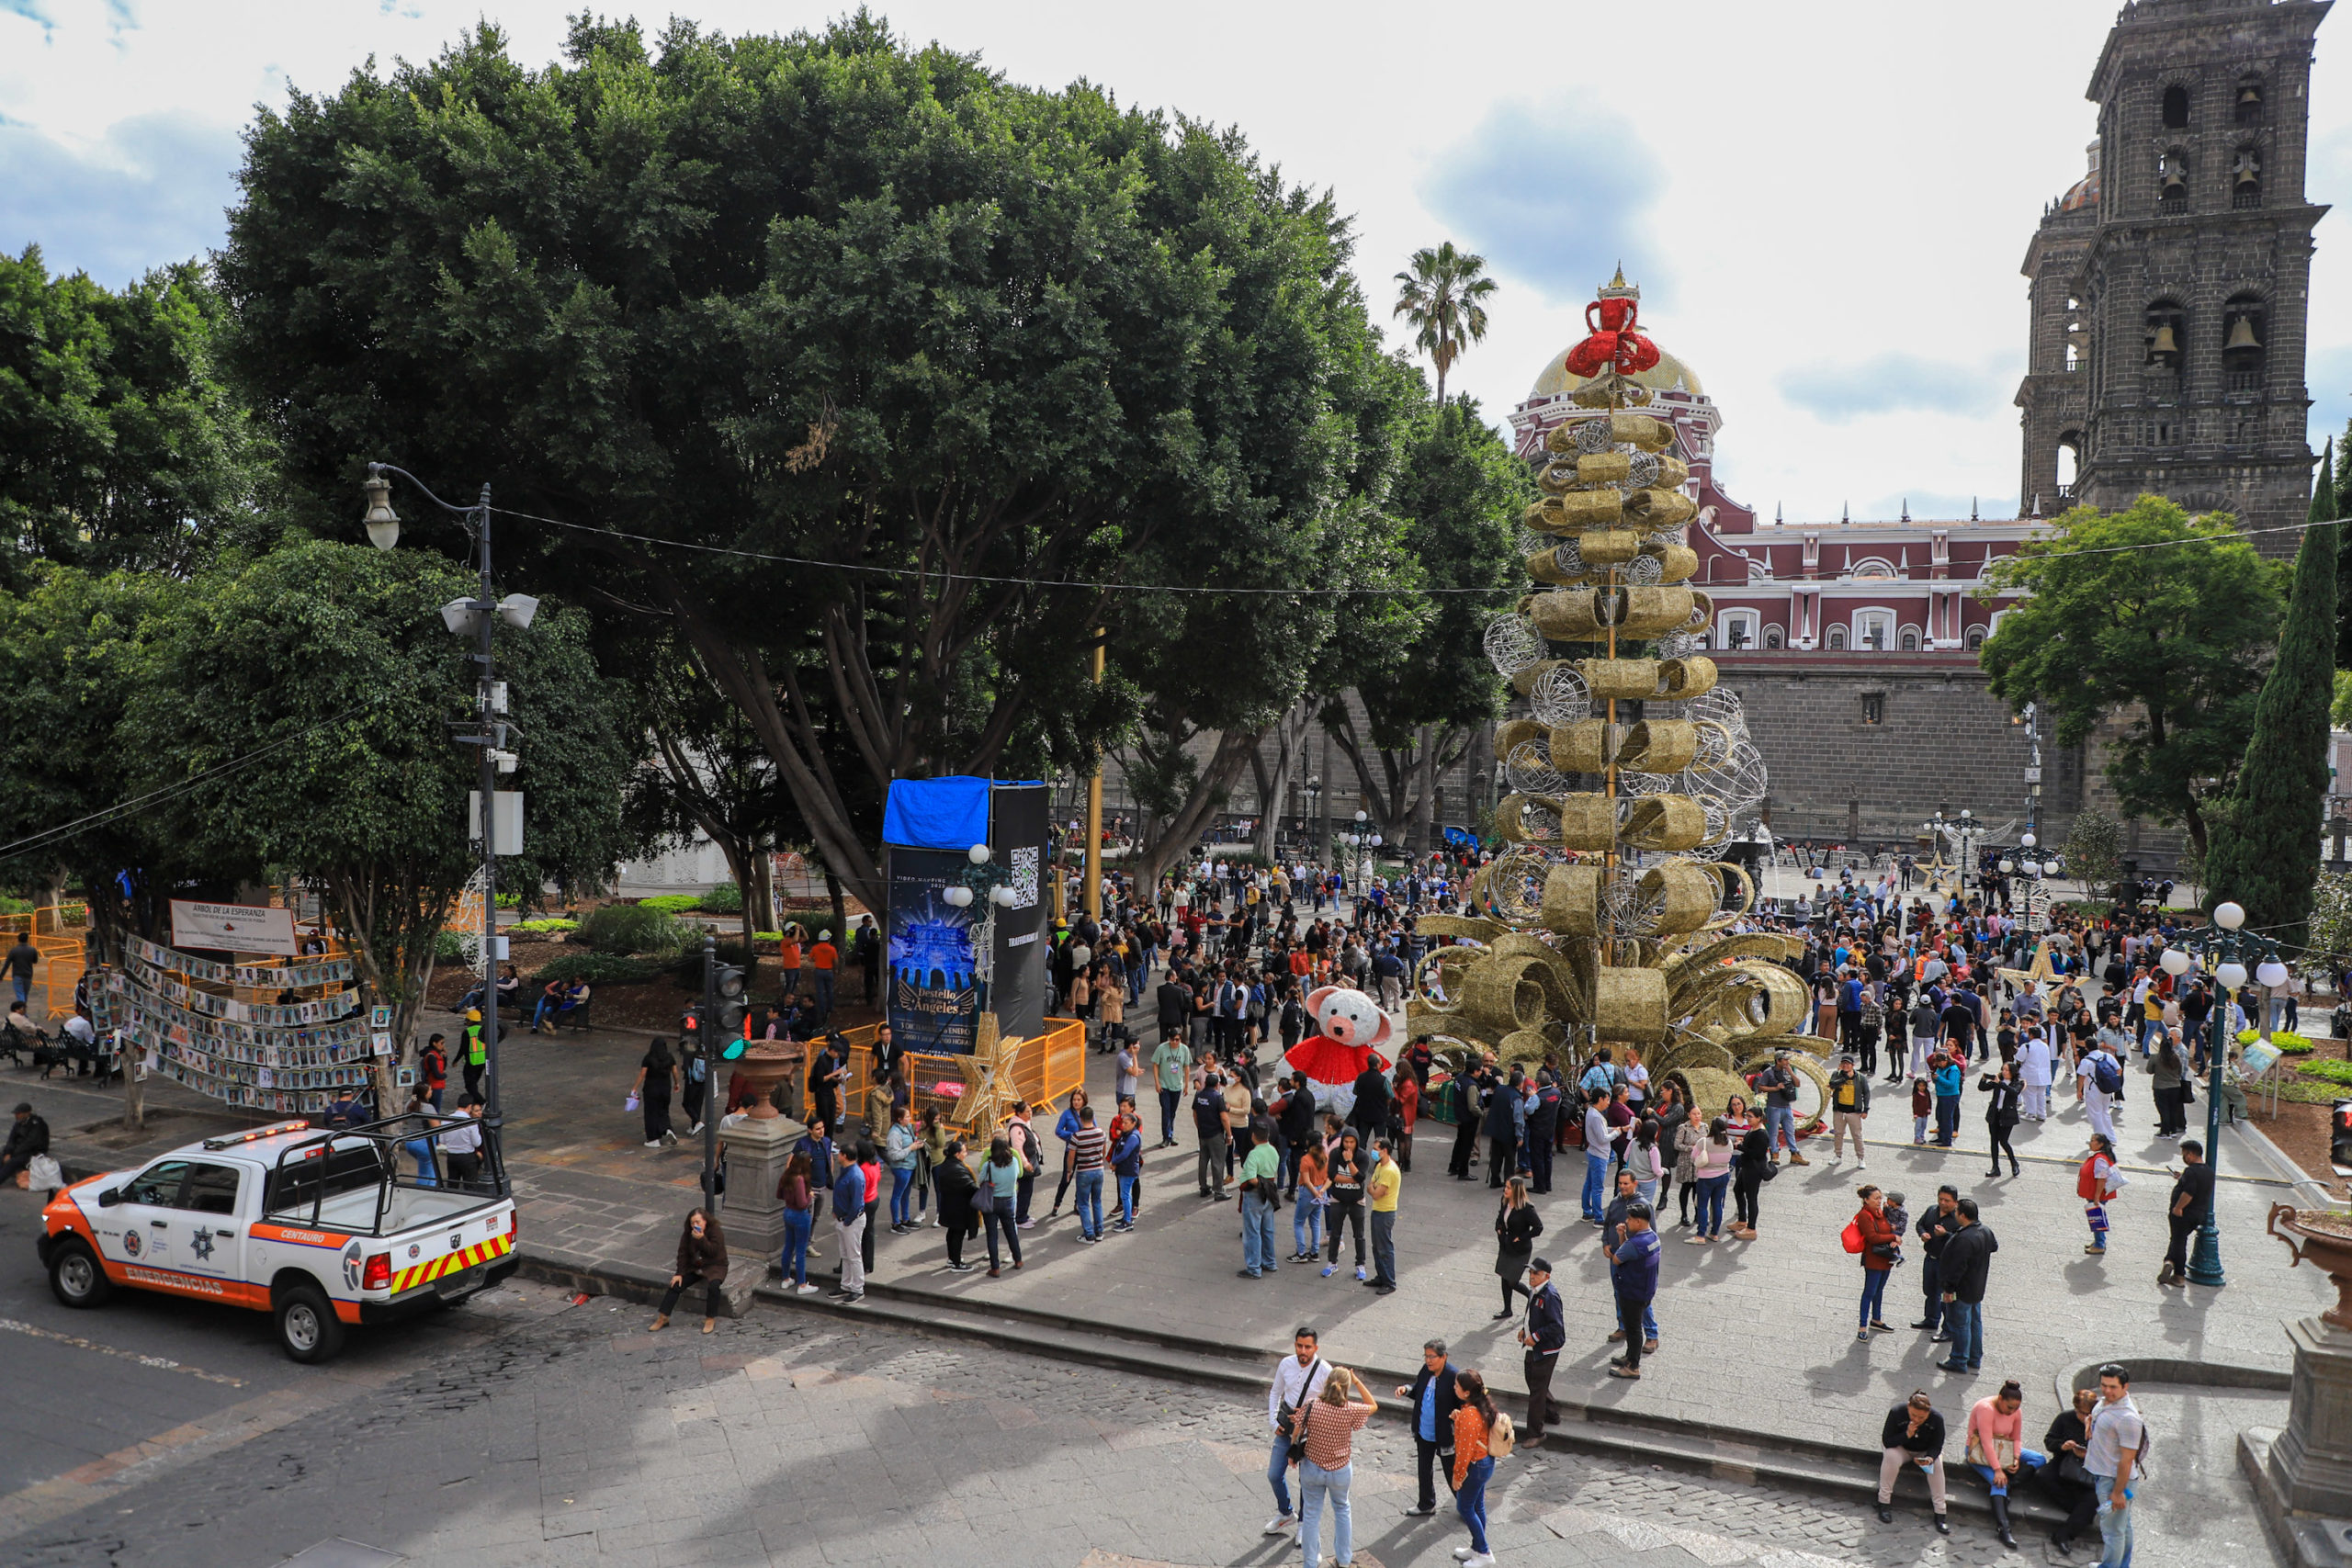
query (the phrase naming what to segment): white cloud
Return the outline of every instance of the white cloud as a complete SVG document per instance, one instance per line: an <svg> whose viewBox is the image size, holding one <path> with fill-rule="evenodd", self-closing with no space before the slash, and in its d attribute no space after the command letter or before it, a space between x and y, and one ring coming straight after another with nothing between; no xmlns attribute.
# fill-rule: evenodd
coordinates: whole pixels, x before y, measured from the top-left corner
<svg viewBox="0 0 2352 1568"><path fill-rule="evenodd" d="M1583 294L1622 254L1645 288L1645 324L1702 375L1726 416L1717 469L1735 495L1801 517L1968 496L2013 506L2019 457L2014 391L2027 330L2020 259L2044 204L2079 178L2094 111L2083 96L2114 7L2002 0L1953 8L1815 0L1800 6L1705 0L1668 8L1462 5L1434 25L1421 5L1194 0L1179 11L1080 0L876 0L901 35L974 51L1013 79L1054 86L1085 76L1136 102L1237 126L1295 182L1331 190L1357 220L1358 266L1377 315L1410 252L1447 238L1487 253L1501 280L1489 334L1449 378L1499 418L1582 328ZM68 249L117 274L217 243L237 132L257 102L281 104L288 85L327 93L368 59L430 58L488 14L526 62L555 58L572 0L0 0L0 117L50 144L69 182L18 184L19 164L0 164L0 243L40 238L54 262ZM2312 429L2339 432L2352 412L2352 247L2335 243L2334 216L2320 226L2312 315ZM2352 176L2352 54L2324 29L2314 70L2311 199L2339 203ZM816 28L850 8L842 0L674 0L674 10L728 33ZM1843 406L1838 386L1874 388L1874 407ZM180 146L170 157L147 136L160 124Z"/></svg>

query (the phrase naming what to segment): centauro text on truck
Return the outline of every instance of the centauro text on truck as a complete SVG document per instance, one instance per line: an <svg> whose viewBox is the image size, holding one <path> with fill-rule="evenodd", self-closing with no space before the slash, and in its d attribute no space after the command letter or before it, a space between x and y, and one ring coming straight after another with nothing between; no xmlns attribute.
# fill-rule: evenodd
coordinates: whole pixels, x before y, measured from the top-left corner
<svg viewBox="0 0 2352 1568"><path fill-rule="evenodd" d="M499 1282L518 1268L516 1215L492 1132L471 1119L411 1114L342 1131L320 1132L299 1121L208 1140L169 1152L139 1169L89 1178L60 1191L45 1208L39 1253L57 1299L72 1308L96 1307L118 1287L149 1290L270 1312L283 1349L298 1362L322 1361L339 1350L346 1325L379 1323L447 1307ZM481 1145L464 1159L447 1157L437 1146L454 1134Z"/></svg>

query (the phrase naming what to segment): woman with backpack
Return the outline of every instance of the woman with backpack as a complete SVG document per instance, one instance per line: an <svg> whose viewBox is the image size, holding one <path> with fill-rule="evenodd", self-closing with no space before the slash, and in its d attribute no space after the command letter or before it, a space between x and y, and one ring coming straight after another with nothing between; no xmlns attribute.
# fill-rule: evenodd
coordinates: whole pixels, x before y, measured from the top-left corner
<svg viewBox="0 0 2352 1568"><path fill-rule="evenodd" d="M1508 1416L1498 1414L1481 1373L1466 1370L1456 1376L1456 1393L1460 1404L1453 1416L1453 1460L1451 1476L1457 1513L1471 1533L1469 1552L1455 1552L1465 1568L1493 1568L1496 1560L1487 1548L1486 1493L1497 1455L1510 1453L1515 1436Z"/></svg>
<svg viewBox="0 0 2352 1568"><path fill-rule="evenodd" d="M1862 1205L1851 1222L1861 1244L1860 1256L1863 1277L1857 1339L1866 1341L1876 1332L1893 1332L1892 1325L1882 1320L1883 1288L1898 1258L1903 1235L1886 1216L1884 1193L1876 1185L1864 1185L1857 1190Z"/></svg>

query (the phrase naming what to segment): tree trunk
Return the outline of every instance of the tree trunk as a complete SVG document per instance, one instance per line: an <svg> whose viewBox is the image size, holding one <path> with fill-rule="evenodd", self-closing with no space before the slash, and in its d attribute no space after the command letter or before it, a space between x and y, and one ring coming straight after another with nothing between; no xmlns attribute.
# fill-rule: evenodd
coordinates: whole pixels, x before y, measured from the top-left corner
<svg viewBox="0 0 2352 1568"><path fill-rule="evenodd" d="M1410 855L1426 855L1433 847L1432 837L1438 763L1442 731L1438 726L1423 725L1417 731L1416 794L1407 845Z"/></svg>
<svg viewBox="0 0 2352 1568"><path fill-rule="evenodd" d="M1303 752L1306 737L1315 716L1314 704L1304 700L1283 715L1270 732L1274 743L1275 758L1271 773L1263 762L1261 748L1253 748L1250 760L1260 790L1261 812L1257 846L1258 852L1271 861L1275 857L1278 824L1286 813L1289 789Z"/></svg>
<svg viewBox="0 0 2352 1568"><path fill-rule="evenodd" d="M1189 848L1217 804L1227 796L1264 731L1224 730L1207 765L1202 769L1188 797L1163 827L1156 840L1139 852L1135 874L1139 886L1154 886L1162 872Z"/></svg>

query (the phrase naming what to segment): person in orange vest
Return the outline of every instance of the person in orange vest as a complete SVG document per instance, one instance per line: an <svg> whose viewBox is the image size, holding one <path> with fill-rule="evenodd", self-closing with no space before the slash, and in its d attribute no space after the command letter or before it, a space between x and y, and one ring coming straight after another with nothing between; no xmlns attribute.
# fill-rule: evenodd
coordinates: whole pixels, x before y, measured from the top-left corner
<svg viewBox="0 0 2352 1568"><path fill-rule="evenodd" d="M808 952L817 1002L819 1022L829 1021L833 1008L836 970L840 955L831 939L831 932L828 930L820 932L816 942Z"/></svg>

